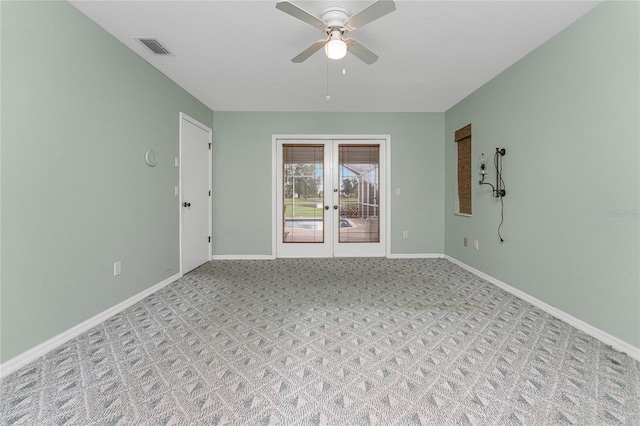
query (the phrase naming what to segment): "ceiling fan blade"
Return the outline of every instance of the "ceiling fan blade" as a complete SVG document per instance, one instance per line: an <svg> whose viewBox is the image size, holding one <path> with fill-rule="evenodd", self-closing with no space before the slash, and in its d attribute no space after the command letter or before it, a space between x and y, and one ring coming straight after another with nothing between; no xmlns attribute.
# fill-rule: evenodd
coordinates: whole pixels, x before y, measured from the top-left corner
<svg viewBox="0 0 640 426"><path fill-rule="evenodd" d="M375 63L378 59L377 55L354 39L346 39L344 40L347 45L347 50L364 62L369 65Z"/></svg>
<svg viewBox="0 0 640 426"><path fill-rule="evenodd" d="M326 44L328 40L324 39L325 40L320 40L316 42L302 52L290 61L296 63L301 63L307 59L320 49Z"/></svg>
<svg viewBox="0 0 640 426"><path fill-rule="evenodd" d="M325 24L322 20L313 15L294 4L288 1L281 1L276 4L276 8L284 12L309 24L317 28L324 30Z"/></svg>
<svg viewBox="0 0 640 426"><path fill-rule="evenodd" d="M365 25L371 22L396 10L396 5L394 0L378 0L352 16L345 22L344 26L347 30L352 31Z"/></svg>

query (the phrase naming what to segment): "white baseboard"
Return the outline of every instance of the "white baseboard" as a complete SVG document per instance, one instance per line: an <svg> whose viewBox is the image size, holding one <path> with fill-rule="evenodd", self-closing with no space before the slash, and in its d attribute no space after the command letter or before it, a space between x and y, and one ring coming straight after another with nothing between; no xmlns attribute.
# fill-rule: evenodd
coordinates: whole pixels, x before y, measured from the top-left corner
<svg viewBox="0 0 640 426"><path fill-rule="evenodd" d="M275 256L271 255L213 255L211 260L272 260L276 258Z"/></svg>
<svg viewBox="0 0 640 426"><path fill-rule="evenodd" d="M387 258L392 259L411 259L434 258L443 258L444 256L443 254L433 253L422 253L406 254L390 253L387 257Z"/></svg>
<svg viewBox="0 0 640 426"><path fill-rule="evenodd" d="M529 303L557 318L569 324L619 351L623 352L640 362L640 348L635 347L613 336L537 299L458 260L447 255L437 254L390 254L388 258L444 258ZM102 322L173 282L182 276L178 273L87 320L48 340L11 359L0 365L0 378L8 375ZM213 260L270 260L275 258L269 255L248 256L226 255L213 256Z"/></svg>
<svg viewBox="0 0 640 426"><path fill-rule="evenodd" d="M272 260L277 258L273 255L212 255L210 260ZM443 254L435 253L419 253L415 254L389 254L386 258L393 259L401 259L424 258L442 258L445 256Z"/></svg>
<svg viewBox="0 0 640 426"><path fill-rule="evenodd" d="M32 348L0 365L0 378L4 377L12 373L63 344L95 326L129 307L148 296L158 291L181 277L180 272L108 309Z"/></svg>
<svg viewBox="0 0 640 426"><path fill-rule="evenodd" d="M268 255L213 255L211 260L271 260L276 259L276 256ZM445 256L443 254L433 253L419 253L415 254L389 254L386 258L393 259L401 259L424 258L442 258Z"/></svg>
<svg viewBox="0 0 640 426"><path fill-rule="evenodd" d="M636 360L640 361L640 349L609 334L579 319L532 296L478 270L448 255L444 255L444 258L495 285L501 288L511 294L537 307L547 313L571 325L581 331L595 338L621 352L625 353Z"/></svg>

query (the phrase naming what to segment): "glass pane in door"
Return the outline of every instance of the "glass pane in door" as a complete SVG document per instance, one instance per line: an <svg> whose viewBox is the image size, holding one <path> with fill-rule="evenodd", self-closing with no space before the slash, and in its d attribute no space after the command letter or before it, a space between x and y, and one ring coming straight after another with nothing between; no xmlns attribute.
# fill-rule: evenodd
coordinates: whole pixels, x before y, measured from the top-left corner
<svg viewBox="0 0 640 426"><path fill-rule="evenodd" d="M339 243L371 243L380 241L379 208L379 145L340 145L338 149L339 177Z"/></svg>
<svg viewBox="0 0 640 426"><path fill-rule="evenodd" d="M283 145L283 207L284 211L283 218L283 234L282 239L283 243L324 243L324 212L323 208L324 202L323 180L324 174L324 145Z"/></svg>

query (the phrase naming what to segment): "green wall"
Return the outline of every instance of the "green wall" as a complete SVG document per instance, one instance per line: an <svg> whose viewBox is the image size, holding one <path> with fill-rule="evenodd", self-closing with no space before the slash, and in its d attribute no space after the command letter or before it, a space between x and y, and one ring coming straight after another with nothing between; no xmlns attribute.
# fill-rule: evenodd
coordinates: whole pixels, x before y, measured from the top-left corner
<svg viewBox="0 0 640 426"><path fill-rule="evenodd" d="M213 132L214 146L213 153L214 255L272 255L272 207L272 134L389 134L391 138L391 253L396 254L442 253L444 248L444 219L443 214L444 190L444 177L443 113L273 113L219 112L215 111ZM402 239L402 230L409 230L409 239ZM401 196L395 196L394 188L401 188Z"/></svg>
<svg viewBox="0 0 640 426"><path fill-rule="evenodd" d="M179 272L178 234L178 206L173 187L178 184L178 169L174 168L173 159L178 156L179 112L183 111L202 122L212 124L213 115L211 111L66 2L13 2L1 1L2 102L1 135L2 147L1 170L2 251L1 266L1 362L7 360ZM144 164L144 151L154 149L158 155L158 165L152 169ZM122 260L122 276L113 277L113 261Z"/></svg>
<svg viewBox="0 0 640 426"><path fill-rule="evenodd" d="M596 327L636 347L640 347L640 231L638 214L640 189L639 124L640 87L639 4L635 2L605 2L445 113L446 200L445 204L446 236L445 253ZM485 152L492 163L495 147L506 147L503 172L507 193L504 202L505 217L502 232L505 242L500 244L496 232L500 219L500 205L486 187L477 186L478 168L474 161L473 217L453 216L455 197L455 154L454 131L472 122L473 159ZM463 247L463 236L480 242L480 251ZM491 170L490 181L496 176Z"/></svg>

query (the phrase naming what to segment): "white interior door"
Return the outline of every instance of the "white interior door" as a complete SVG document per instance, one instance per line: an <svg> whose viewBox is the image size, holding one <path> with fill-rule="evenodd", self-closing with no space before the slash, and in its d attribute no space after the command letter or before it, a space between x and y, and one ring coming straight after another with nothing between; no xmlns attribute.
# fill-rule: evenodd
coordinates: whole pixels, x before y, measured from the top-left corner
<svg viewBox="0 0 640 426"><path fill-rule="evenodd" d="M276 144L277 168L276 173L276 257L382 257L386 255L386 195L385 186L386 150L385 139L277 139Z"/></svg>
<svg viewBox="0 0 640 426"><path fill-rule="evenodd" d="M181 227L180 231L181 271L183 275L210 260L211 248L211 204L210 200L211 192L211 129L181 113L180 124L180 208Z"/></svg>

